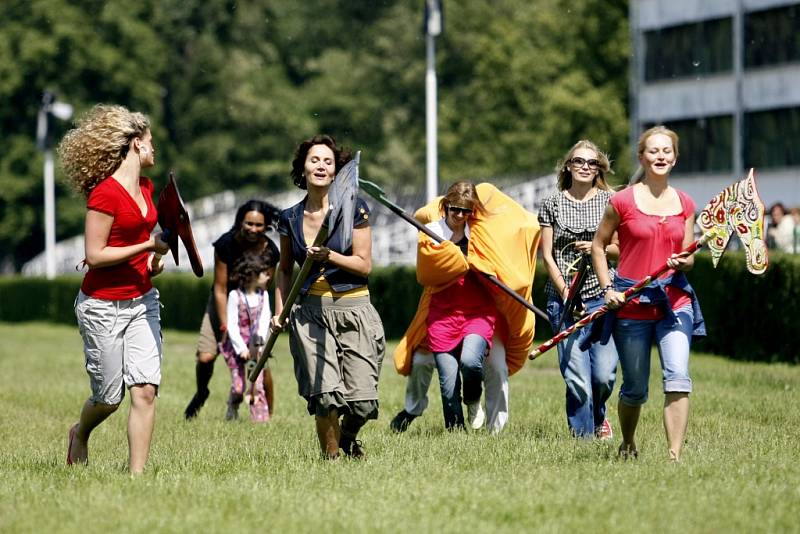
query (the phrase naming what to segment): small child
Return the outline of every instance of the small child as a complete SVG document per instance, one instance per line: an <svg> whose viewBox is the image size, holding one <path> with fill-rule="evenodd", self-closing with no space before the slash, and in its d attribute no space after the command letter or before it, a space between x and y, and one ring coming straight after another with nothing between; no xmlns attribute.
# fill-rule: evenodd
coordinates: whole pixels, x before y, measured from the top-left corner
<svg viewBox="0 0 800 534"><path fill-rule="evenodd" d="M238 409L243 400L247 400L252 422L267 422L271 416L264 384L264 370L259 375L254 383L247 384L250 363L254 364L263 350L264 342L269 332L271 310L268 295L265 290L275 271L276 261L269 252L258 254L246 254L235 263L231 280L238 284L238 289L229 292L227 304L227 314L228 334L220 349L231 372L231 387L225 420L233 420L238 418Z"/></svg>

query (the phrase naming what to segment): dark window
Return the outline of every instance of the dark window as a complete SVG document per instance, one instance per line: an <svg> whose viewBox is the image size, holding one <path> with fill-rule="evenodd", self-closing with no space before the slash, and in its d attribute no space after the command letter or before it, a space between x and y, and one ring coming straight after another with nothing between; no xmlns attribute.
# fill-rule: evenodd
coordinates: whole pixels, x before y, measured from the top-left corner
<svg viewBox="0 0 800 534"><path fill-rule="evenodd" d="M675 169L675 173L694 173L728 171L732 170L733 138L733 116L726 115L670 122L664 125L675 131L679 137L679 156Z"/></svg>
<svg viewBox="0 0 800 534"><path fill-rule="evenodd" d="M721 18L691 24L653 30L645 33L645 79L649 81L673 78L696 76L706 74L731 71L733 62L732 45L732 18Z"/></svg>
<svg viewBox="0 0 800 534"><path fill-rule="evenodd" d="M800 6L794 5L750 13L745 16L745 67L754 67L781 64L800 61Z"/></svg>
<svg viewBox="0 0 800 534"><path fill-rule="evenodd" d="M744 116L744 159L745 167L766 168L774 168L796 166L800 166L800 107L795 107L748 113Z"/></svg>

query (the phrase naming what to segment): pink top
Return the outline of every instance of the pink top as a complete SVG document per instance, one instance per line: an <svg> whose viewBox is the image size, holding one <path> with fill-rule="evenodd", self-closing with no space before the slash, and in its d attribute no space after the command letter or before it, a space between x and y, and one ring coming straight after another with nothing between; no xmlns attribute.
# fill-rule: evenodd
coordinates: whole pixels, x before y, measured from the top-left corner
<svg viewBox="0 0 800 534"><path fill-rule="evenodd" d="M433 353L448 352L455 348L467 334L479 334L491 345L497 314L494 302L488 291L478 279L476 274L470 271L445 289L432 295L427 318L427 326L428 346Z"/></svg>
<svg viewBox="0 0 800 534"><path fill-rule="evenodd" d="M641 211L636 204L634 194L634 187L629 187L612 196L609 202L619 214L620 222L618 229L620 256L617 272L620 276L639 281L663 266L669 256L682 250L685 231L685 221L694 214L696 205L689 195L677 189L683 211L679 214L664 216L647 214ZM656 306L648 304L640 304L638 297L634 298L617 312L618 318L659 320L663 317L663 312ZM677 288L666 286L666 292L674 311L692 302L687 293ZM667 271L661 278L669 276L673 271Z"/></svg>

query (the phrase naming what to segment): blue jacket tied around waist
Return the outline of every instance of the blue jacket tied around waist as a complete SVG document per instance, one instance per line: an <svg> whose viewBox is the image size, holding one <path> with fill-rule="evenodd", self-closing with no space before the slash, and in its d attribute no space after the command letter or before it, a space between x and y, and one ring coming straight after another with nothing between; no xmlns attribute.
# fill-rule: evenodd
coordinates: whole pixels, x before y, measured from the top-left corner
<svg viewBox="0 0 800 534"><path fill-rule="evenodd" d="M677 318L672 308L665 290L667 286L675 287L684 291L690 296L693 316L693 325L692 340L696 341L706 336L705 324L696 294L683 272L674 271L671 275L654 280L638 294L640 303L659 306L664 313L664 320L669 322L670 326L676 324ZM592 323L590 335L586 336L580 346L581 350L587 350L593 342L607 343L613 333L617 310L611 310ZM635 285L639 281L616 275L614 282L615 290L623 292ZM588 314L600 307L596 306L592 309L587 309Z"/></svg>

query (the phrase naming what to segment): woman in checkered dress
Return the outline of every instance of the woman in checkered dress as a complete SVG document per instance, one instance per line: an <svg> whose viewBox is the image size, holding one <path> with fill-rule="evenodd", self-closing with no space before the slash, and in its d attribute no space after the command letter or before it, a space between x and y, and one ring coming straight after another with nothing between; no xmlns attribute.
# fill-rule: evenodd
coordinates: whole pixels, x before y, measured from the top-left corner
<svg viewBox="0 0 800 534"><path fill-rule="evenodd" d="M565 304L576 269L582 257L590 254L592 240L612 193L606 182L606 175L612 172L608 158L591 141L581 140L570 149L557 167L558 191L545 200L538 217L542 230L542 253L549 277L545 288L548 296L547 312L554 330L563 330L575 322L575 315L571 313L564 317ZM606 343L594 342L583 351L580 346L590 329L581 329L558 345L560 369L566 384L566 403L567 421L573 436L606 439L612 438L611 426L606 416L606 402L612 393L618 357L613 338ZM577 300L576 313L590 311L603 304L601 287L589 261L583 286L575 296ZM606 249L606 256L614 259L620 254L615 240Z"/></svg>

